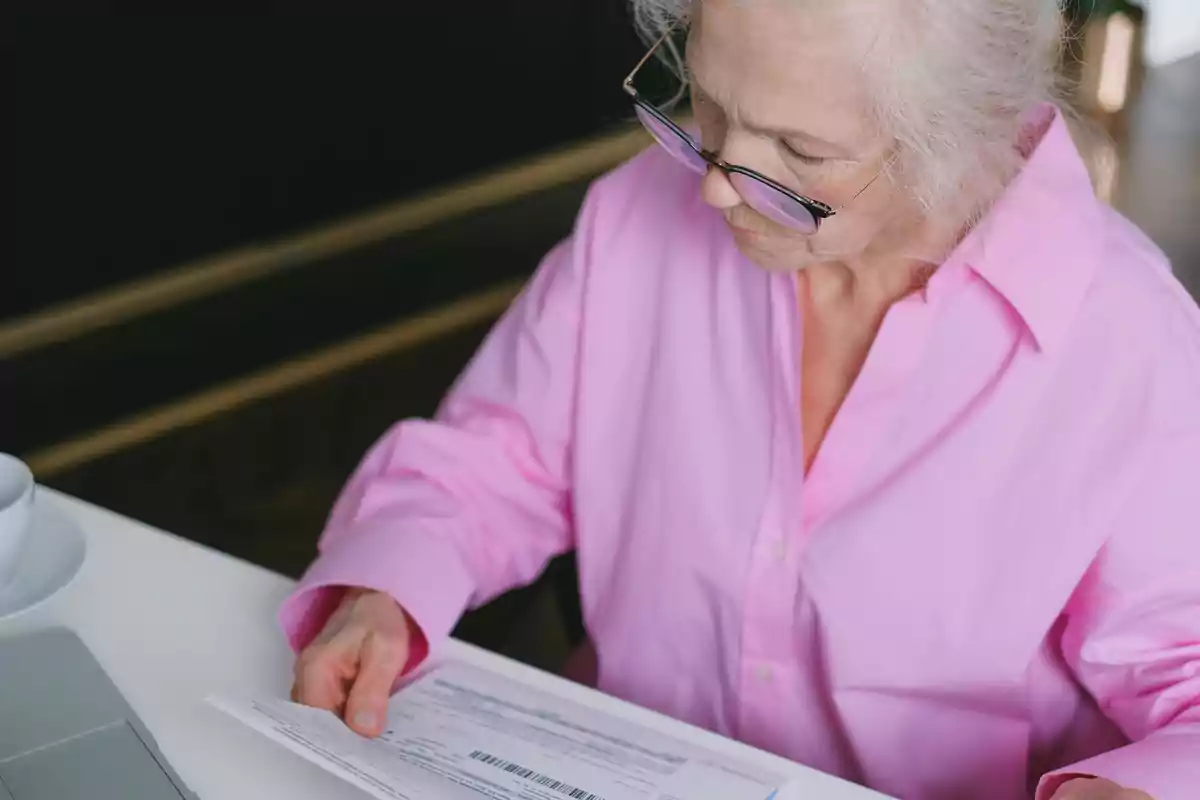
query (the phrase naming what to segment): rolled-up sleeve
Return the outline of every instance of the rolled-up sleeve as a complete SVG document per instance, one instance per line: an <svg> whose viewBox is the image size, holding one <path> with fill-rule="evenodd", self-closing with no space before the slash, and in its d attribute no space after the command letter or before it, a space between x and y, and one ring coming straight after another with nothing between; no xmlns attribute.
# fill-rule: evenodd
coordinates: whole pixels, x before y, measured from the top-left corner
<svg viewBox="0 0 1200 800"><path fill-rule="evenodd" d="M1062 645L1068 664L1105 713L1132 743L1044 777L1038 789L1037 800L1048 800L1062 783L1074 776L1097 776L1149 793L1158 800L1194 800L1200 796L1200 432L1193 428L1165 435L1147 460L1147 467L1123 507L1116 528L1069 605Z"/></svg>
<svg viewBox="0 0 1200 800"><path fill-rule="evenodd" d="M281 609L279 617L293 649L303 649L325 622L345 587L361 587L385 592L399 601L431 643L447 636L463 612L517 586L533 581L551 558L571 548L569 472L581 309L590 232L586 202L573 234L545 257L526 288L495 326L447 396L434 420L403 420L378 441L349 480L333 510L318 545L319 555Z"/></svg>

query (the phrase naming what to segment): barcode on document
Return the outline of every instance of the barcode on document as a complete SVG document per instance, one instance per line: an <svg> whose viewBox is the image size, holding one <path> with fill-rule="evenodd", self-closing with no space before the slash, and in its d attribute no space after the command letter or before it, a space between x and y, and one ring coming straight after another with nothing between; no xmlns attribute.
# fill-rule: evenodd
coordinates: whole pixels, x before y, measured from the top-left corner
<svg viewBox="0 0 1200 800"><path fill-rule="evenodd" d="M483 763L497 768L507 773L512 774L576 800L604 800L600 796L583 789L575 787L520 765L479 750L470 753L470 758Z"/></svg>

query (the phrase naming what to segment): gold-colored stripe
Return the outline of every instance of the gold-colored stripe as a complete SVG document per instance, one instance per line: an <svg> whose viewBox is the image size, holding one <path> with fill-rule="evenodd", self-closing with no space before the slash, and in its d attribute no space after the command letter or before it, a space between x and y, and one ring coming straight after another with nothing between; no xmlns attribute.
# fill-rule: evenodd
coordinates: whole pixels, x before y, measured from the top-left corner
<svg viewBox="0 0 1200 800"><path fill-rule="evenodd" d="M0 358L10 357L228 289L445 220L600 173L644 148L649 139L640 128L604 136L504 169L270 243L246 247L188 264L0 324Z"/></svg>
<svg viewBox="0 0 1200 800"><path fill-rule="evenodd" d="M196 425L222 414L291 390L328 376L489 320L501 314L521 289L523 281L512 281L423 314L405 319L367 334L274 366L247 377L220 385L183 399L133 416L75 439L51 446L29 455L26 461L40 480L182 428Z"/></svg>

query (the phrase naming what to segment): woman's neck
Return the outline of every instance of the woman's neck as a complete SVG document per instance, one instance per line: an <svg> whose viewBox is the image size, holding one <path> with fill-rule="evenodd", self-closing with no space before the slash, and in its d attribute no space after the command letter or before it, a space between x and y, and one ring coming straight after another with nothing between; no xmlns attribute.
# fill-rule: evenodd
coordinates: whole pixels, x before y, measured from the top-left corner
<svg viewBox="0 0 1200 800"><path fill-rule="evenodd" d="M939 223L923 218L891 235L880 236L872 247L854 257L812 265L803 271L808 304L814 308L848 307L859 308L870 317L880 317L892 304L921 289L962 238L965 222L952 221Z"/></svg>

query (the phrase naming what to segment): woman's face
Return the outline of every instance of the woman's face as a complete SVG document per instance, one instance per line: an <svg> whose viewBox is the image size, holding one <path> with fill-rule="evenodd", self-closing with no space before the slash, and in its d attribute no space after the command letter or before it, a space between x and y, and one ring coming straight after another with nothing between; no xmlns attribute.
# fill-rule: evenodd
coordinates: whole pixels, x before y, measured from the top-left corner
<svg viewBox="0 0 1200 800"><path fill-rule="evenodd" d="M846 260L883 248L916 213L912 203L894 183L883 176L858 197L853 197L888 166L893 144L879 132L870 115L859 64L865 50L857 43L873 40L865 31L848 32L851 16L841 11L846 4L800 3L795 0L705 0L697 5L687 45L687 63L692 82L693 108L704 146L730 163L751 168L802 194L841 210L823 223L815 234L803 235L777 224L747 206L722 171L711 168L703 183L703 199L723 212L740 252L767 269L796 270L821 262Z"/></svg>

